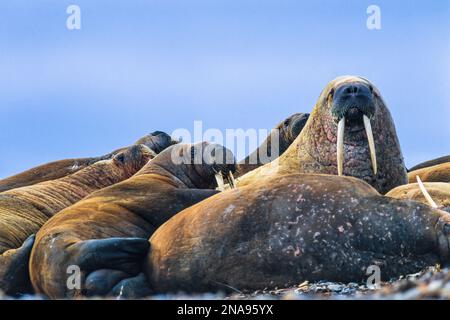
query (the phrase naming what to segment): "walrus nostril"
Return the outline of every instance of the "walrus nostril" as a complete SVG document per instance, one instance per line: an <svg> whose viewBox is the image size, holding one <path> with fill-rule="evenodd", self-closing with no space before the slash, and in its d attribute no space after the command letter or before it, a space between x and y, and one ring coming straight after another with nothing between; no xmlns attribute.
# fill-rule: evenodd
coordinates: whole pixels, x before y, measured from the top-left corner
<svg viewBox="0 0 450 320"><path fill-rule="evenodd" d="M358 86L354 85L349 85L345 87L344 92L344 93L349 94L355 94L359 92L359 90Z"/></svg>

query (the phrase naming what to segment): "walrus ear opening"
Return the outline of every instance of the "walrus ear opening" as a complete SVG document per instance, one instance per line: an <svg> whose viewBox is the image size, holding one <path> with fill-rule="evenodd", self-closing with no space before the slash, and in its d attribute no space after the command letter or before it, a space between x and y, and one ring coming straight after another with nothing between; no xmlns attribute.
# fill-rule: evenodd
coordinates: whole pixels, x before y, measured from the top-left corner
<svg viewBox="0 0 450 320"><path fill-rule="evenodd" d="M335 88L331 88L329 92L325 101L326 101L326 104L331 106L333 101L335 90Z"/></svg>

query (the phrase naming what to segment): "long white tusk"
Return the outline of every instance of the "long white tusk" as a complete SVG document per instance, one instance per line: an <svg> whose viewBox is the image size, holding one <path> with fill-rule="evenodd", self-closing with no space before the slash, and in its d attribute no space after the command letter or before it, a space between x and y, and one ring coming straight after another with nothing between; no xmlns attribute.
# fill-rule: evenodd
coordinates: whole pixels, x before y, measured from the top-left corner
<svg viewBox="0 0 450 320"><path fill-rule="evenodd" d="M436 208L438 208L438 206L426 189L423 183L418 175L416 175L416 179L419 187L425 198L431 207Z"/></svg>
<svg viewBox="0 0 450 320"><path fill-rule="evenodd" d="M233 189L236 188L236 183L233 175L231 171L229 171L228 176L229 183L231 188Z"/></svg>
<svg viewBox="0 0 450 320"><path fill-rule="evenodd" d="M377 165L376 152L375 147L373 134L371 125L370 120L366 115L363 115L363 119L368 141L370 152L374 175L378 174L377 173Z"/></svg>
<svg viewBox="0 0 450 320"><path fill-rule="evenodd" d="M339 121L338 125L337 138L337 161L338 175L341 176L343 175L344 152L344 141L345 121L345 117L344 117Z"/></svg>
<svg viewBox="0 0 450 320"><path fill-rule="evenodd" d="M219 172L215 174L215 178L218 186L218 188L220 191L224 191L225 189L224 180L221 172L219 170Z"/></svg>

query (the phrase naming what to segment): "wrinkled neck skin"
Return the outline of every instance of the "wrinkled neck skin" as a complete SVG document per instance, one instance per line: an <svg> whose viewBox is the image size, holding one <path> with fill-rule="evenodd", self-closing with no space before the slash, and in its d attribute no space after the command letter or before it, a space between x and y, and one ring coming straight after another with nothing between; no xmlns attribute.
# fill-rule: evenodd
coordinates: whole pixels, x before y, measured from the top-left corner
<svg viewBox="0 0 450 320"><path fill-rule="evenodd" d="M378 174L374 176L370 155L367 137L365 130L351 133L349 127L345 127L344 150L344 175L359 178L367 182L381 193L385 193L399 185L407 183L407 176L403 158L393 122L390 113L379 96L376 100L376 111L371 121L375 144L378 167ZM332 115L326 98L321 96L308 121L301 133L279 161L282 166L288 163L298 168L300 173L319 173L337 175L337 124Z"/></svg>
<svg viewBox="0 0 450 320"><path fill-rule="evenodd" d="M214 187L212 186L205 185L204 180L206 180L195 171L194 165L184 164L174 164L170 158L170 154L166 155L162 155L154 159L145 165L141 170L136 173L136 176L141 175L150 174L154 174L163 176L170 179L177 188L181 188L185 189L190 188L197 189L195 188L204 189L214 189ZM211 183L213 179L214 181L214 177L211 177Z"/></svg>
<svg viewBox="0 0 450 320"><path fill-rule="evenodd" d="M93 188L98 189L106 187L124 180L132 176L137 170L128 166L120 166L115 163L113 159L108 160L102 160L86 168L66 177L60 179L58 180L72 184L83 185L87 188Z"/></svg>

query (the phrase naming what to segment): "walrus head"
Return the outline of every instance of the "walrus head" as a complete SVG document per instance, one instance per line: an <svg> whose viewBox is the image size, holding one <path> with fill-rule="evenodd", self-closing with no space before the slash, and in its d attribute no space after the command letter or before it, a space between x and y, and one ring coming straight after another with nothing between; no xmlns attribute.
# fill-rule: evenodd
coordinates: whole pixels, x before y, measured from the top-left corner
<svg viewBox="0 0 450 320"><path fill-rule="evenodd" d="M321 173L353 176L364 180L373 186L380 192L384 193L399 185L407 183L407 175L394 124L390 114L377 88L369 80L356 76L342 76L330 82L321 94L317 103L297 141L297 154L304 173Z"/></svg>
<svg viewBox="0 0 450 320"><path fill-rule="evenodd" d="M218 188L223 190L224 184L224 178L233 186L234 182L233 174L236 169L236 162L232 152L228 149L221 145L207 142L192 144L180 144L174 145L168 148L161 153L145 167L138 174L144 174L156 172L160 169L162 169L183 182L188 188L211 189Z"/></svg>
<svg viewBox="0 0 450 320"><path fill-rule="evenodd" d="M279 154L282 154L289 146L298 136L302 130L306 123L309 117L309 113L296 113L291 116L278 125L277 127L280 131L280 139ZM268 151L270 151L270 147L268 147Z"/></svg>
<svg viewBox="0 0 450 320"><path fill-rule="evenodd" d="M157 154L147 146L143 144L134 145L129 147L115 155L112 160L117 166L121 167L128 176L132 175L141 169L149 160L154 158Z"/></svg>
<svg viewBox="0 0 450 320"><path fill-rule="evenodd" d="M145 145L158 154L170 146L179 143L179 141L173 140L170 135L164 132L160 131L155 131L141 138L137 141L135 143L136 145L141 144Z"/></svg>
<svg viewBox="0 0 450 320"><path fill-rule="evenodd" d="M343 175L344 149L344 142L345 128L348 127L349 141L358 141L364 138L358 133L365 131L370 153L373 171L374 176L377 174L377 160L371 123L370 119L374 116L376 107L375 96L372 85L363 81L350 81L341 83L333 87L328 94L328 100L331 107L331 113L338 125L337 136L337 163L338 175Z"/></svg>

